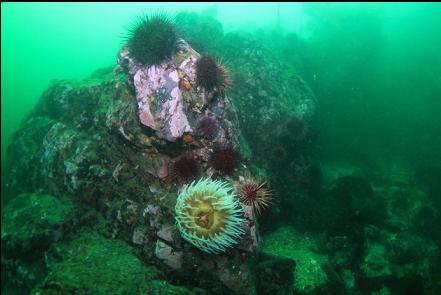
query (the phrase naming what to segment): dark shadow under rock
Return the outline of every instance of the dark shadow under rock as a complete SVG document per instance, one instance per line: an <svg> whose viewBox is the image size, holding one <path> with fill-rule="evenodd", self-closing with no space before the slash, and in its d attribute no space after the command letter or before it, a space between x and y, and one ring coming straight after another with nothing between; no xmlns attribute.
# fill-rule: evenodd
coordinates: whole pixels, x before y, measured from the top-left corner
<svg viewBox="0 0 441 295"><path fill-rule="evenodd" d="M274 257L262 254L256 267L256 289L258 295L286 295L293 294L293 290L292 290L295 267L296 264L294 260L286 258L286 259Z"/></svg>

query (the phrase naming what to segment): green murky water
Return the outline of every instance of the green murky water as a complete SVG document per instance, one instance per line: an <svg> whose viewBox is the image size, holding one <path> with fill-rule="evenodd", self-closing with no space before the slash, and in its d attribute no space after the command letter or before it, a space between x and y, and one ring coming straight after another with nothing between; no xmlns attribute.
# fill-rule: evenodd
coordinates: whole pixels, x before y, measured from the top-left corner
<svg viewBox="0 0 441 295"><path fill-rule="evenodd" d="M293 289L296 294L322 294L330 294L332 289L338 294L440 294L441 286L440 252L441 226L441 3L356 4L290 3L78 3L44 3L1 3L1 141L2 183L7 164L19 160L10 158L17 153L7 153L12 134L19 129L53 79L77 80L86 78L96 69L113 66L133 18L141 12L162 9L173 15L184 11L197 13L202 19L201 25L221 23L222 35L237 38L238 42L224 42L232 48L223 48L208 34L200 33L188 26L185 32L194 43L189 42L196 50L207 51L214 50L218 56L228 59L229 50L253 51L253 41L266 48L272 60L277 60L271 68L288 80L294 75L303 79L315 95L315 112L309 122L314 130L314 139L300 151L315 167L307 179L282 173L300 166L299 159L289 155L299 152L294 145L276 152L286 154L283 161L266 167L270 185L282 201L280 208L261 221L263 236L262 250L267 254L293 259L297 264L296 285ZM86 234L81 239L94 241L94 247L84 251L99 253L101 238ZM332 254L333 247L348 247L347 259ZM274 125L274 133L287 132L278 144L284 145L283 139L289 140L290 129L281 132ZM250 147L241 144L250 156L259 143L251 142ZM357 218L357 230L349 232L343 224L351 224ZM198 289L192 289L195 294L224 294L208 289L207 293ZM265 92L257 103L265 105L265 97L277 95ZM2 256L2 270L12 266ZM301 198L294 191L290 200L291 190L305 190ZM339 238L353 241L344 245L336 243ZM402 239L402 250L392 239ZM117 245L119 253L126 251L125 245ZM275 93L281 91L279 85L272 85ZM247 42L241 43L240 34L245 34ZM432 260L422 263L425 254ZM280 175L276 173L275 165L279 165ZM111 246L103 247L112 254ZM186 286L194 286L194 282L186 282ZM131 264L140 267L137 259ZM178 289L169 294L181 294ZM136 259L128 254L127 260ZM399 236L404 230L407 236ZM309 241L303 239L310 234Z"/></svg>

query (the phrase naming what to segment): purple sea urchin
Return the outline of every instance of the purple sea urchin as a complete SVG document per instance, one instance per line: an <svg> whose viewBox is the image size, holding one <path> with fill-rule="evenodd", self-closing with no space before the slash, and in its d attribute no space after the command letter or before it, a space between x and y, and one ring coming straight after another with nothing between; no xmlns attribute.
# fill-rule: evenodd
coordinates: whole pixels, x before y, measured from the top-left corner
<svg viewBox="0 0 441 295"><path fill-rule="evenodd" d="M210 92L213 91L217 91L224 94L225 89L230 86L231 82L230 76L227 70L221 63L217 61L211 56L205 55L198 60L196 64L196 68L197 84L201 86L206 90Z"/></svg>
<svg viewBox="0 0 441 295"><path fill-rule="evenodd" d="M183 189L183 191L179 194L175 208L177 226L183 238L201 250L212 254L224 252L228 248L233 246L238 238L244 233L242 226L244 219L241 208L233 192L233 188L227 183L218 180L214 181L208 178L203 178L196 182L194 181Z"/></svg>
<svg viewBox="0 0 441 295"><path fill-rule="evenodd" d="M149 65L158 64L171 57L176 50L176 46L178 38L178 33L170 17L162 11L158 13L149 15L142 15L133 23L128 35L128 46L130 54L136 61L143 65Z"/></svg>
<svg viewBox="0 0 441 295"><path fill-rule="evenodd" d="M198 125L198 130L199 134L205 138L210 140L214 139L217 135L219 130L219 123L217 119L214 116L210 115L205 115L199 120Z"/></svg>
<svg viewBox="0 0 441 295"><path fill-rule="evenodd" d="M219 147L214 150L211 156L210 161L213 168L219 172L225 175L231 175L234 171L237 165L237 156L233 149L229 147Z"/></svg>

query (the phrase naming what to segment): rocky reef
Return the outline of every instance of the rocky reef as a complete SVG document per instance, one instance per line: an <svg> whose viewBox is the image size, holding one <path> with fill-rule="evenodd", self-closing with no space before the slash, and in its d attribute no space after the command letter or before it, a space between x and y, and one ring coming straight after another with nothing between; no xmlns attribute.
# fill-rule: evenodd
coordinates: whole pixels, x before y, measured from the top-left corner
<svg viewBox="0 0 441 295"><path fill-rule="evenodd" d="M120 50L115 66L98 70L88 78L80 81L57 80L52 83L14 136L2 172L2 291L20 294L30 292L55 294L77 292L125 294L130 291L164 294L185 294L186 290L170 285L179 284L199 294L245 294L255 292L254 271L249 266L259 245L258 220L252 206L239 202L239 198L224 208L234 208L235 215L241 214L235 228L236 234L231 242L221 241L217 244L228 245L228 251L216 254L207 253L184 240L176 225L176 210L186 210L175 205L179 194L193 181L205 177L224 181L233 187L243 178L264 170L251 160L251 149L241 127L257 123L255 115L240 108L252 106L253 96L243 97L248 86L237 79L230 90L224 88L230 85L225 67L219 64L215 72L205 69L209 78L216 74L223 80L208 87L197 79L198 63L201 57L184 39L178 38L172 55L157 64L139 63L131 52L130 42ZM210 226L222 226L222 217L230 211L215 204L207 210L208 195L192 204L201 208L193 211L197 226L210 230ZM262 64L261 80L273 75L274 70L265 69L265 60ZM280 104L271 107L272 112L284 113L290 110ZM253 92L270 93L271 83L266 83ZM258 173L257 177L265 181L265 173ZM247 100L248 106L235 105ZM273 115L260 118L262 123ZM221 210L214 216L212 210Z"/></svg>

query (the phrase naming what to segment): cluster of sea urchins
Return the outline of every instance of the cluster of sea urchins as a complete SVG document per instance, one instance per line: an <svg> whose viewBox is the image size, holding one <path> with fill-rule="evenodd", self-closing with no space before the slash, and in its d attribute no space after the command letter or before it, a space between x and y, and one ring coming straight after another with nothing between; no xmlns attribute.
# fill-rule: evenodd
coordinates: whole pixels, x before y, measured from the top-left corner
<svg viewBox="0 0 441 295"><path fill-rule="evenodd" d="M242 225L244 219L241 208L233 192L233 188L228 183L217 180L212 180L208 178L203 178L186 186L178 196L175 208L177 226L183 238L201 250L210 253L220 253L233 246L236 242L237 238L241 237L244 232Z"/></svg>
<svg viewBox="0 0 441 295"><path fill-rule="evenodd" d="M256 213L260 214L262 210L270 206L272 201L272 192L265 188L265 182L262 182L250 176L246 176L245 178L237 182L236 183L236 190L240 198L241 202L248 206L251 206Z"/></svg>
<svg viewBox="0 0 441 295"><path fill-rule="evenodd" d="M128 37L128 46L130 54L137 62L143 65L150 65L159 64L169 58L175 53L178 39L178 33L170 16L169 16L163 12L158 12L150 15L146 14L141 16L134 22L129 30Z"/></svg>
<svg viewBox="0 0 441 295"><path fill-rule="evenodd" d="M197 60L196 65L196 80L198 85L202 86L205 90L209 92L216 91L222 94L224 93L225 89L231 85L231 79L229 74L227 70L221 63L211 56L205 55Z"/></svg>

